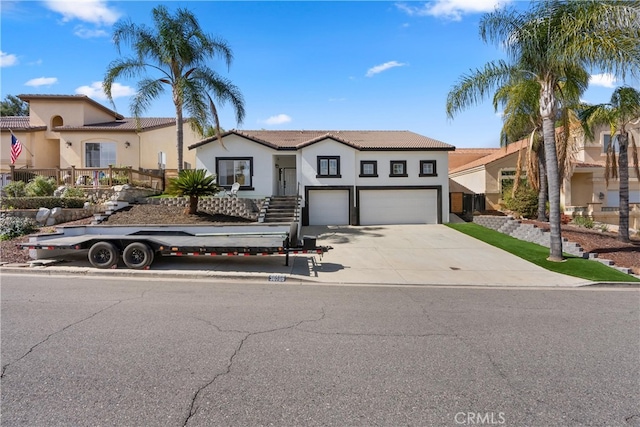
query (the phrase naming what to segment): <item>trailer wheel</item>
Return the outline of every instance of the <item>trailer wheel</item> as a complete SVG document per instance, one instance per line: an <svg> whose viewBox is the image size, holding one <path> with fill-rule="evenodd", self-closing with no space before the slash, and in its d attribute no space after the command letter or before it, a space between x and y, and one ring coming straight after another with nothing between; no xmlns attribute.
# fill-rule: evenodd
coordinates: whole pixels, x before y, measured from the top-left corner
<svg viewBox="0 0 640 427"><path fill-rule="evenodd" d="M89 248L88 257L89 261L94 267L101 268L110 268L118 262L118 251L112 243L106 242L97 242Z"/></svg>
<svg viewBox="0 0 640 427"><path fill-rule="evenodd" d="M123 261L127 267L135 269L141 269L150 265L154 259L154 253L147 244L139 242L135 242L128 245L123 252Z"/></svg>

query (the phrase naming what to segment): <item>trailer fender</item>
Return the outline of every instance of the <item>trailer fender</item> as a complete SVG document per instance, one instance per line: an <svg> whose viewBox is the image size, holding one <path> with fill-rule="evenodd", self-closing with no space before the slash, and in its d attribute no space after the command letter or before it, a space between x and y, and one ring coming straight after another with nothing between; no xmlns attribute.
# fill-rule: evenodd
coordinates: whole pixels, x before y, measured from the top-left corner
<svg viewBox="0 0 640 427"><path fill-rule="evenodd" d="M133 242L126 246L123 252L123 261L127 267L135 269L143 269L149 266L154 261L154 252L147 244L140 242Z"/></svg>
<svg viewBox="0 0 640 427"><path fill-rule="evenodd" d="M119 256L119 252L115 245L109 242L104 241L100 241L93 244L90 248L88 254L88 260L94 267L101 268L110 268L118 262Z"/></svg>

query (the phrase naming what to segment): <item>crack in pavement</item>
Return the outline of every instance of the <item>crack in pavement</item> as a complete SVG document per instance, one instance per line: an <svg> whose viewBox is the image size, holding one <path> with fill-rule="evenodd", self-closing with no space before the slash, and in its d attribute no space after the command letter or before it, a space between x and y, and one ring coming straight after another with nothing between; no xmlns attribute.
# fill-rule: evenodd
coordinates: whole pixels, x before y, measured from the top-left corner
<svg viewBox="0 0 640 427"><path fill-rule="evenodd" d="M203 391L207 388L212 385L221 377L230 373L235 359L248 339L254 336L261 335L284 330L295 329L299 326L305 323L319 322L323 320L326 315L324 305L321 308L321 314L318 318L312 319L304 319L291 325L255 332L232 330L225 330L206 320L197 318L195 318L213 326L217 330L224 333L230 332L235 333L241 333L245 335L240 341L229 358L228 363L225 370L216 374L211 380L201 386L193 395L189 409L189 412L183 424L184 427L186 427L192 417L198 413L199 407L196 407L196 402Z"/></svg>
<svg viewBox="0 0 640 427"><path fill-rule="evenodd" d="M19 362L33 352L34 350L48 341L54 336L59 334L79 324L91 319L105 311L122 303L128 301L138 299L142 299L148 290L145 290L137 297L119 300L112 304L97 311L86 317L67 325L61 329L51 333L42 340L31 347L28 351L18 358L2 366L2 369L0 373L0 379L4 378L7 368Z"/></svg>
<svg viewBox="0 0 640 427"><path fill-rule="evenodd" d="M401 294L420 307L427 320L449 332L448 336L451 336L459 341L472 352L476 351L483 355L488 361L491 368L506 384L513 392L515 397L521 401L524 405L527 415L535 415L529 407L524 397L526 394L538 403L546 405L551 410L559 414L563 414L559 409L543 400L532 395L526 390L520 388L513 384L510 378L507 374L492 357L488 351L481 347L467 341L464 337L459 334L448 325L434 320L428 312L429 308L434 305L434 301L429 300L429 307L425 306L422 301L417 300L404 289L397 289ZM568 414L566 414L574 423L581 424L581 422Z"/></svg>

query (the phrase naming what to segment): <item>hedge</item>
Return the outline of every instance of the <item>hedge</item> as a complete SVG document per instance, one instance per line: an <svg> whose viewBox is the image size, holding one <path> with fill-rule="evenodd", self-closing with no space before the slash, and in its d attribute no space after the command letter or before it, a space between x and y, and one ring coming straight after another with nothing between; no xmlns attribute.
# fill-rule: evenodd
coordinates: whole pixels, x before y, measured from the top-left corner
<svg viewBox="0 0 640 427"><path fill-rule="evenodd" d="M56 207L67 208L83 208L86 199L82 198L45 197L8 197L1 199L1 205L2 209L38 209L42 207L52 209Z"/></svg>

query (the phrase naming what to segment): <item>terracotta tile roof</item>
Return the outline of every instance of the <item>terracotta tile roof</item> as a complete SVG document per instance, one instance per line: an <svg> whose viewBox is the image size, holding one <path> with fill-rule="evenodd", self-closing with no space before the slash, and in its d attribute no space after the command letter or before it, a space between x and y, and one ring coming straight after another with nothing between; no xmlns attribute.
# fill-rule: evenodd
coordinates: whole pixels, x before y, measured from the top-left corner
<svg viewBox="0 0 640 427"><path fill-rule="evenodd" d="M25 131L46 130L46 126L31 126L30 123L29 116L4 116L0 118L0 128L4 130L16 130Z"/></svg>
<svg viewBox="0 0 640 427"><path fill-rule="evenodd" d="M35 94L22 94L17 97L25 102L29 102L31 100L43 100L58 101L62 100L71 101L79 101L88 103L101 110L113 116L117 119L124 119L124 116L112 110L97 102L85 95L69 95Z"/></svg>
<svg viewBox="0 0 640 427"><path fill-rule="evenodd" d="M500 148L456 148L455 153L458 154L481 154L485 153L487 155L492 154L500 150Z"/></svg>
<svg viewBox="0 0 640 427"><path fill-rule="evenodd" d="M449 173L454 173L466 170L471 169L488 164L503 158L514 153L515 153L519 150L528 146L528 140L522 140L517 142L509 144L507 147L499 149L493 153L488 155L449 171Z"/></svg>
<svg viewBox="0 0 640 427"><path fill-rule="evenodd" d="M575 168L604 168L605 166L604 162L600 163L591 163L579 161L573 161L571 165Z"/></svg>
<svg viewBox="0 0 640 427"><path fill-rule="evenodd" d="M408 131L366 131L324 130L233 130L223 133L223 137L233 134L241 136L278 150L297 150L325 139L329 138L359 150L442 150L451 151L456 148L449 144ZM188 148L192 149L216 141L215 137L202 140Z"/></svg>
<svg viewBox="0 0 640 427"><path fill-rule="evenodd" d="M116 120L108 122L99 123L76 126L71 126L67 125L55 127L53 130L58 132L63 131L123 131L150 130L175 125L175 118L140 118L140 127L136 122L136 118L124 118L126 119Z"/></svg>

